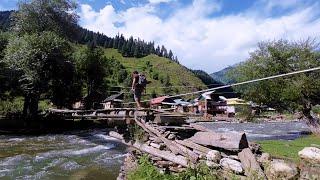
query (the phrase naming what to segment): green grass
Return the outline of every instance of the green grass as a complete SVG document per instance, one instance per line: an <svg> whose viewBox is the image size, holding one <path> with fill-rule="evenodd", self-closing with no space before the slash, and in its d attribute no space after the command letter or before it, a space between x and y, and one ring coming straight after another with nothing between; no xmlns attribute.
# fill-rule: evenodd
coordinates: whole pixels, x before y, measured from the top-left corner
<svg viewBox="0 0 320 180"><path fill-rule="evenodd" d="M197 77L191 72L186 69L182 66L166 58L160 57L156 55L149 55L145 57L141 58L135 58L131 57L129 58L123 57L116 49L112 49L108 48L110 49L105 49L105 55L109 58L113 57L121 63L126 69L130 73L136 70L144 73L147 77L148 81L152 81L147 87L147 93L152 93L153 89L157 94L163 94L163 89L158 87L164 86L160 79L164 80L169 74L170 82L173 86L194 86L192 87L173 87L173 93L181 93L190 92L201 88L202 89L206 88L205 84ZM155 77L158 76L158 78Z"/></svg>
<svg viewBox="0 0 320 180"><path fill-rule="evenodd" d="M257 142L262 145L262 151L265 152L269 153L272 157L285 159L296 162L299 162L299 158L298 153L300 151L305 147L311 146L318 145L320 146L320 137L314 136L316 135L310 135L310 136L299 138L291 141L281 140L273 140L261 141Z"/></svg>

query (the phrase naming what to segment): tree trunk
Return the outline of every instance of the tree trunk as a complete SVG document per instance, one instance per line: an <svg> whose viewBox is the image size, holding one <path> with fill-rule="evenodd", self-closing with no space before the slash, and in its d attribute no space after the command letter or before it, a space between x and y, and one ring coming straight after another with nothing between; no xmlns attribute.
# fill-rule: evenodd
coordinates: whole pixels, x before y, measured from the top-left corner
<svg viewBox="0 0 320 180"><path fill-rule="evenodd" d="M25 97L23 112L24 117L29 120L35 119L37 117L38 113L38 107L39 99L39 95L35 94L28 93Z"/></svg>
<svg viewBox="0 0 320 180"><path fill-rule="evenodd" d="M304 105L302 112L305 117L306 117L307 121L306 123L309 127L312 133L316 135L320 136L320 122L319 118L314 117L311 115L312 105L309 103L308 103Z"/></svg>

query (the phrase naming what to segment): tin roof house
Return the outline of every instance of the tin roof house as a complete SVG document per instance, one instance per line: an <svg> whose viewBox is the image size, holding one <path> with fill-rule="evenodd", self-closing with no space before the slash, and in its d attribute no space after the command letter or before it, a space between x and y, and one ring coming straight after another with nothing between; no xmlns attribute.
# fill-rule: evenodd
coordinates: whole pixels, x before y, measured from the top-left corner
<svg viewBox="0 0 320 180"><path fill-rule="evenodd" d="M116 94L108 97L104 100L103 100L101 104L102 104L104 109L118 108L122 108L122 105L124 97L124 93L118 93L120 94Z"/></svg>

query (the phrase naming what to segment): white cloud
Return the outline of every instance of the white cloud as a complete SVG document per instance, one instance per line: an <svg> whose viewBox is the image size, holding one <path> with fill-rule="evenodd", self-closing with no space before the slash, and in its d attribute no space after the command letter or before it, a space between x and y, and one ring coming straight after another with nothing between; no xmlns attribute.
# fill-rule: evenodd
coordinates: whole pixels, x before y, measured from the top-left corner
<svg viewBox="0 0 320 180"><path fill-rule="evenodd" d="M309 37L315 37L319 35L320 29L320 19L317 13L319 8L318 4L302 9L301 8L289 14L275 17L252 16L249 12L217 17L213 17L207 16L222 9L221 5L212 0L195 0L189 6L176 10L170 17L163 19L157 16L153 4L130 8L126 10L118 12L109 4L99 11L95 11L88 5L81 5L81 13L82 25L89 29L102 32L109 36L115 36L118 32L122 33L127 37L132 36L141 38L148 41L154 41L158 44L164 44L168 49L172 49L174 53L178 55L181 63L192 69L202 69L210 73L244 60L248 57L248 52L253 50L259 41L286 38L290 40L296 40ZM113 23L120 22L124 26L116 27Z"/></svg>
<svg viewBox="0 0 320 180"><path fill-rule="evenodd" d="M149 2L153 4L166 3L173 1L175 0L149 0Z"/></svg>

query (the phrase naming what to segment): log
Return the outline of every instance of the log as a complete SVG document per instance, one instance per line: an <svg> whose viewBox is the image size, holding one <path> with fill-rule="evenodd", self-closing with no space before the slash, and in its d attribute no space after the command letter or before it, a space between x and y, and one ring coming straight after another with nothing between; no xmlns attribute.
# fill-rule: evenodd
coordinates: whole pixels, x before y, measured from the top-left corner
<svg viewBox="0 0 320 180"><path fill-rule="evenodd" d="M199 159L199 156L194 152L184 146L183 146L179 144L175 144L184 152L184 156L185 155L187 159L192 160L190 161L194 164L196 164L198 159Z"/></svg>
<svg viewBox="0 0 320 180"><path fill-rule="evenodd" d="M174 140L178 143L185 146L201 152L205 154L206 155L211 149L208 148L204 146L202 146L191 141L187 139L183 140Z"/></svg>
<svg viewBox="0 0 320 180"><path fill-rule="evenodd" d="M179 153L183 155L183 152L169 140L164 137L160 132L148 124L144 123L140 121L136 118L135 119L136 123L146 131L150 133L151 134L156 134L154 135L161 139L170 150L175 154L179 154Z"/></svg>
<svg viewBox="0 0 320 180"><path fill-rule="evenodd" d="M116 132L112 131L111 135L109 132L109 136L117 138L123 141L121 142L129 146L132 146L141 151L145 152L154 156L159 157L172 162L180 165L184 167L189 167L188 159L180 155L176 155L168 151L162 151L158 149L152 147L138 142L137 141L132 144L131 142L125 142L123 138L123 136Z"/></svg>
<svg viewBox="0 0 320 180"><path fill-rule="evenodd" d="M225 149L228 150L240 150L249 147L248 144L247 138L245 133L238 133L230 132L226 133L208 132L197 132L193 137L189 138L189 140L195 143L202 145L207 145Z"/></svg>
<svg viewBox="0 0 320 180"><path fill-rule="evenodd" d="M168 167L174 164L170 161L158 161L154 163L156 164L156 165L160 167Z"/></svg>
<svg viewBox="0 0 320 180"><path fill-rule="evenodd" d="M238 156L245 171L245 175L249 177L255 177L259 179L266 179L265 175L259 164L256 159L254 155L249 148L244 148L239 154L238 152Z"/></svg>
<svg viewBox="0 0 320 180"><path fill-rule="evenodd" d="M150 143L150 147L151 146L158 149L162 150L162 148L160 144L152 143Z"/></svg>
<svg viewBox="0 0 320 180"><path fill-rule="evenodd" d="M132 146L144 152L151 154L151 155L160 157L164 159L172 162L184 166L182 167L187 167L189 166L187 158L180 155L176 155L168 151L162 151L160 150L144 144L138 143L140 142L135 142Z"/></svg>

